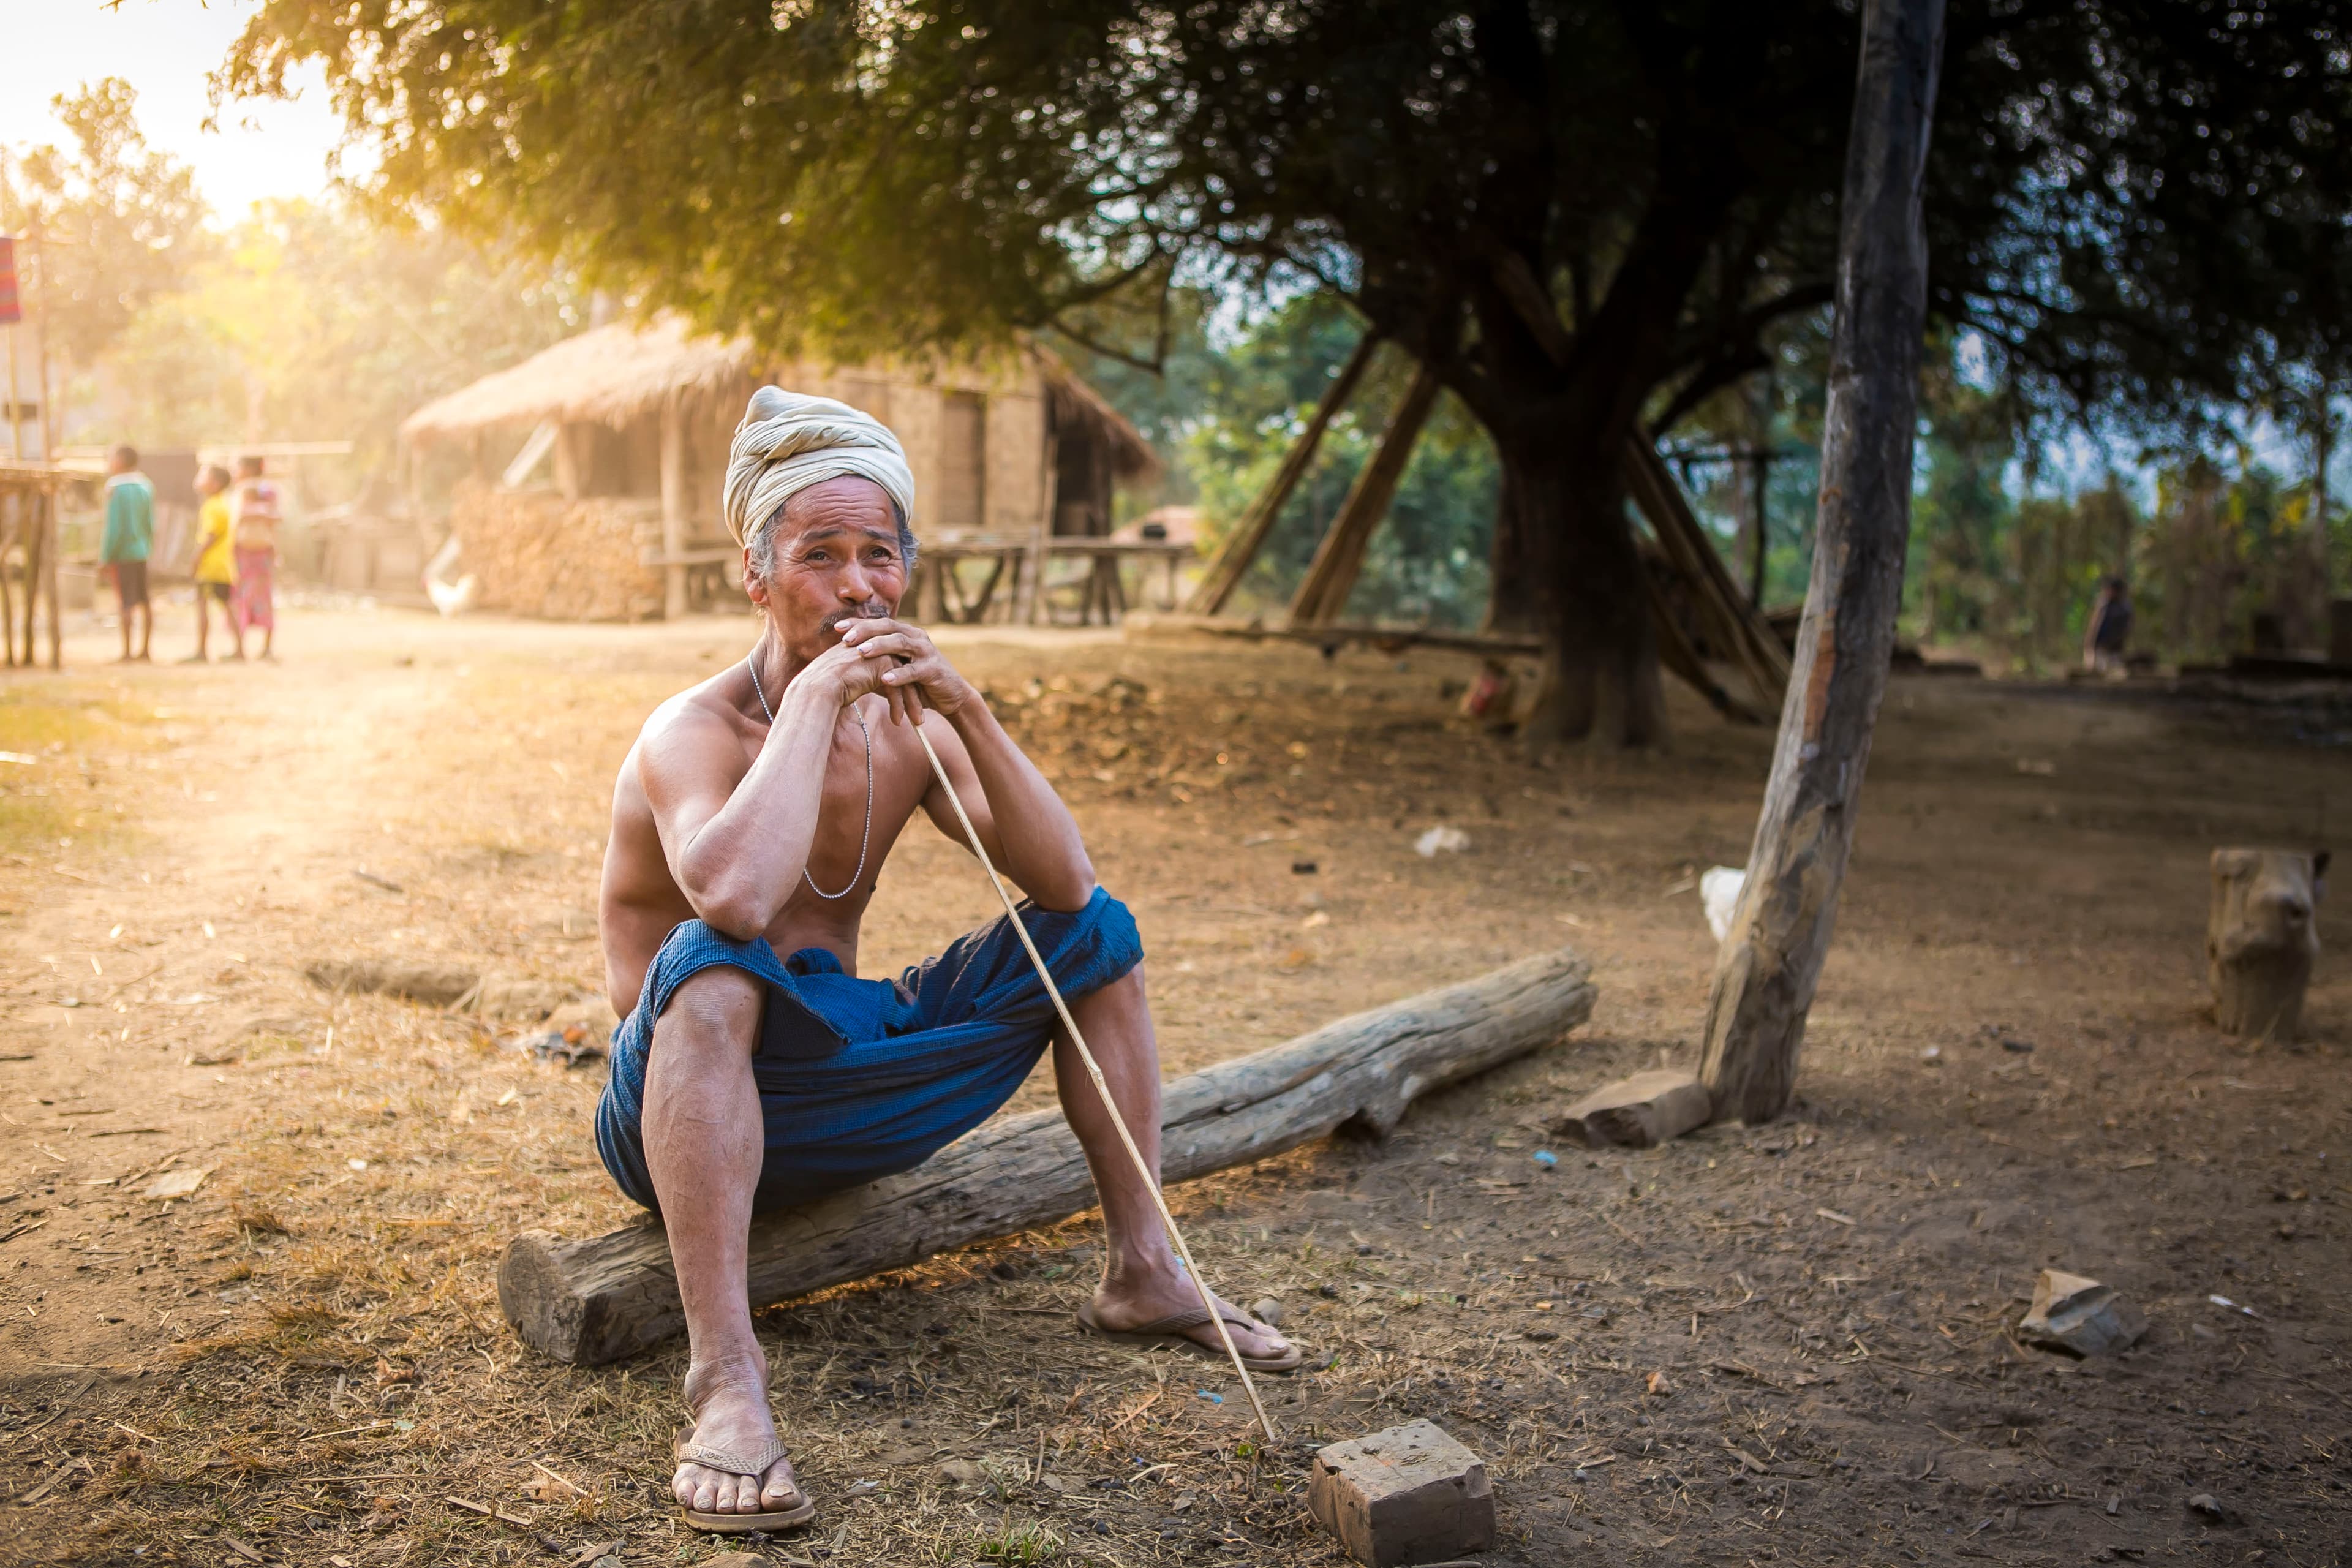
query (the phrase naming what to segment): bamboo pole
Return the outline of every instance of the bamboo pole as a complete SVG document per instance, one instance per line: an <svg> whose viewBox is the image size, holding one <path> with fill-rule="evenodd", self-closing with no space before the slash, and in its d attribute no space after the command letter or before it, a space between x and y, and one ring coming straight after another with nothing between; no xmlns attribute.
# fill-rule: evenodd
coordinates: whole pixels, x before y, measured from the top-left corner
<svg viewBox="0 0 2352 1568"><path fill-rule="evenodd" d="M1379 341L1369 332L1363 336L1319 400L1304 430L1291 447L1276 473L1221 548L1184 609L1191 615L1214 615L1221 610L1260 552L1287 500L1308 469L1329 424L1349 403Z"/></svg>
<svg viewBox="0 0 2352 1568"><path fill-rule="evenodd" d="M1337 620L1358 577L1370 539L1385 516L1441 385L1426 365L1420 367L1384 430L1377 448L1356 480L1295 595L1288 612L1292 626L1310 626Z"/></svg>
<svg viewBox="0 0 2352 1568"><path fill-rule="evenodd" d="M1089 1077L1127 1152L1144 1183L1223 1347L1238 1375L1268 1442L1279 1443L1279 1436L1265 1409L1255 1384L1230 1336L1223 1312L1198 1267L1162 1194L1158 1173L1142 1155L1109 1089L1103 1072L1034 942L923 726L923 711L916 710L915 729L936 779L952 806L971 848L982 865Z"/></svg>
<svg viewBox="0 0 2352 1568"><path fill-rule="evenodd" d="M1622 475L1629 493L1650 521L1669 563L1688 585L1707 637L1740 670L1767 708L1780 702L1790 668L1786 654L1743 595L1683 498L1673 477L1647 440L1638 435L1628 438Z"/></svg>

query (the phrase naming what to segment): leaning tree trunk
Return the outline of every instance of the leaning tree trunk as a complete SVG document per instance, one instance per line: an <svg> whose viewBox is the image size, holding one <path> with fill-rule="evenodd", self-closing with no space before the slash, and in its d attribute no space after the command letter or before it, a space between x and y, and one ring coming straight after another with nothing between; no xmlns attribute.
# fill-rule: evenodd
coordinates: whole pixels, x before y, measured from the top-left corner
<svg viewBox="0 0 2352 1568"><path fill-rule="evenodd" d="M1865 0L1858 83L1845 168L1835 322L1811 578L1769 780L1744 886L1714 974L1701 1070L1719 1118L1754 1122L1778 1115L1790 1100L1806 1017L1832 930L1870 742L1891 657L1908 527L1917 370L1924 317L1927 259L1921 220L1922 180L1944 32L1944 0Z"/></svg>

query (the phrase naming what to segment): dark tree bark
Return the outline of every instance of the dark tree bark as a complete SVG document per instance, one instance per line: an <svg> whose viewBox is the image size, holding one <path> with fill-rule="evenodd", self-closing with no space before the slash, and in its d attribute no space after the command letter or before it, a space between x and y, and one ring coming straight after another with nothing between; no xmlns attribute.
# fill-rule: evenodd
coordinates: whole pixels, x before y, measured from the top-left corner
<svg viewBox="0 0 2352 1568"><path fill-rule="evenodd" d="M1538 695L1522 735L1529 752L1538 756L1557 743L1580 742L1643 747L1664 740L1666 725L1656 638L1644 571L1625 512L1616 440L1597 453L1554 433L1549 440L1496 441L1505 472L1514 476L1526 571L1547 648Z"/></svg>
<svg viewBox="0 0 2352 1568"><path fill-rule="evenodd" d="M1839 277L1812 574L1771 772L1743 889L1714 975L1701 1070L1720 1117L1755 1122L1776 1117L1790 1100L1807 1015L1831 938L1872 735L1891 657L1908 526L1917 372L1927 283L1921 189L1944 34L1944 0L1867 0L1841 217Z"/></svg>
<svg viewBox="0 0 2352 1568"><path fill-rule="evenodd" d="M1483 629L1491 634L1533 632L1538 623L1538 604L1528 563L1525 525L1520 515L1517 473L1507 465L1501 468L1494 534L1490 548L1490 595Z"/></svg>

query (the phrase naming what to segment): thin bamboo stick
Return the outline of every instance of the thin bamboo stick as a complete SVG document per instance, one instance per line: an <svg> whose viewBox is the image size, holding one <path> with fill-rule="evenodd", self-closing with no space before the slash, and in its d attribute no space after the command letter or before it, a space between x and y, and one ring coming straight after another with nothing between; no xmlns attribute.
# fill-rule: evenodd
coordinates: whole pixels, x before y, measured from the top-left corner
<svg viewBox="0 0 2352 1568"><path fill-rule="evenodd" d="M1237 1373L1269 1444L1280 1440L1226 1327L1223 1316L1202 1275L1194 1264L1186 1241L1164 1199L1157 1174L1144 1159L1111 1095L1104 1075L1017 911L923 726L923 709L915 709L915 729L934 773L1024 947L1106 1108L1121 1142L1142 1178L1223 1348Z"/></svg>

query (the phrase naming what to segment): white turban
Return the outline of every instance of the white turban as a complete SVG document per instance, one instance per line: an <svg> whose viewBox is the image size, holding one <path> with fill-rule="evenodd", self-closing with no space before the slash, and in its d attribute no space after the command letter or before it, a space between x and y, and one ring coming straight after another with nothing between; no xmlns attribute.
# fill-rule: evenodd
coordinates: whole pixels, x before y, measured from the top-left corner
<svg viewBox="0 0 2352 1568"><path fill-rule="evenodd" d="M757 388L733 436L722 498L723 519L739 544L743 543L793 496L824 480L844 477L861 477L880 485L895 504L902 531L912 519L914 490L912 474L899 442L887 428L866 414L832 399L794 394L772 385Z"/></svg>

